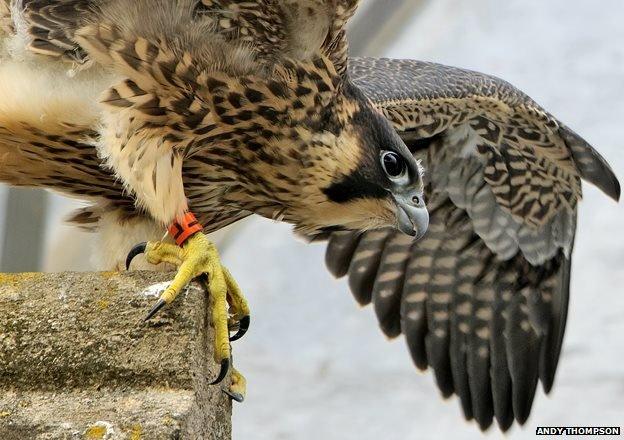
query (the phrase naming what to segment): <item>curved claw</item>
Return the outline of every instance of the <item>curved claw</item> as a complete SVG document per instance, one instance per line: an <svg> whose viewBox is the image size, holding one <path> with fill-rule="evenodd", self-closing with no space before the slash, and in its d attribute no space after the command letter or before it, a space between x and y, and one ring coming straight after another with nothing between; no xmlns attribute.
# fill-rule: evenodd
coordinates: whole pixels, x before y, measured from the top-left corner
<svg viewBox="0 0 624 440"><path fill-rule="evenodd" d="M241 403L244 401L244 397L242 394L238 393L232 392L226 389L222 389L222 392L228 396L233 400L239 403Z"/></svg>
<svg viewBox="0 0 624 440"><path fill-rule="evenodd" d="M211 381L210 385L215 385L221 382L226 376L228 372L230 364L229 359L224 359L221 361L221 365L219 374L216 379L212 382Z"/></svg>
<svg viewBox="0 0 624 440"><path fill-rule="evenodd" d="M159 311L166 305L166 301L162 300L164 299L159 299L157 303L153 306L144 320L144 322L149 320Z"/></svg>
<svg viewBox="0 0 624 440"><path fill-rule="evenodd" d="M237 332L237 333L230 337L230 341L236 341L240 339L245 335L249 328L250 324L250 316L246 314L239 322L239 328Z"/></svg>
<svg viewBox="0 0 624 440"><path fill-rule="evenodd" d="M126 270L129 270L130 265L132 261L137 255L142 254L146 251L147 242L143 242L134 246L130 251L127 256L126 261Z"/></svg>

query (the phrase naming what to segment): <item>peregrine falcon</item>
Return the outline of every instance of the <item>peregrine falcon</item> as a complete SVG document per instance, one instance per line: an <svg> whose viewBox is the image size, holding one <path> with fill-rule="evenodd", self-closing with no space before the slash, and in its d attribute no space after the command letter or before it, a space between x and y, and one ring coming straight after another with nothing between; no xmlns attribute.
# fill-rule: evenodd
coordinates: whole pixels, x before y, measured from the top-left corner
<svg viewBox="0 0 624 440"><path fill-rule="evenodd" d="M73 214L72 221L82 227L115 237L118 249L108 250L108 265L117 269L141 253L149 264L169 263L180 269L147 318L174 299L192 278L201 278L209 291L215 338L215 361L221 364L218 384L231 367L230 341L240 338L250 326L250 308L230 272L221 265L216 248L205 235L253 214L292 223L297 233L313 240L327 240L327 266L337 278L348 274L351 290L361 304L373 303L382 331L392 337L403 333L417 368L432 367L442 395L458 394L465 414L485 429L496 419L502 431L527 420L538 380L548 393L552 385L564 333L577 204L581 197L581 178L594 184L612 198L619 199L620 185L605 160L586 142L513 86L487 75L420 61L348 58L345 25L357 8L357 0L18 0L11 3L11 19L3 16L0 98L0 180L15 185L43 187L91 201L92 205ZM232 384L226 392L240 402L245 394L245 378L232 368ZM167 230L168 237L131 247L136 241L152 239Z"/></svg>

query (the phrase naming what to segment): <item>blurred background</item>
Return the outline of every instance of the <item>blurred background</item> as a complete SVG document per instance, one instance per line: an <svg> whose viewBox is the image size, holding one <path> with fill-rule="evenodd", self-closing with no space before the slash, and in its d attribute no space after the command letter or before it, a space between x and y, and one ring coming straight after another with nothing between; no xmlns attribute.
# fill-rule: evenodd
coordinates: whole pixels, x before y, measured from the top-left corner
<svg viewBox="0 0 624 440"><path fill-rule="evenodd" d="M239 439L464 439L481 438L476 425L464 422L456 398L443 403L429 373L416 374L402 339L389 342L381 335L371 308L359 310L344 281L334 281L323 266L323 245L307 245L294 239L288 226L253 218L230 230L222 247L223 258L240 283L250 301L253 313L252 331L234 347L236 365L248 378L248 400L234 407L234 438ZM624 178L623 129L624 107L624 3L620 0L506 0L365 0L351 26L351 54L429 60L485 72L509 80L584 137L606 157L620 178ZM553 392L547 398L539 390L531 417L524 428L515 427L504 437L513 439L534 438L536 426L623 425L624 416L624 209L587 185L580 215L572 275L570 314L559 371ZM80 203L38 191L0 188L0 264L2 271L49 270L90 270L91 236L64 225L62 218ZM485 436L489 438L503 437L494 427Z"/></svg>

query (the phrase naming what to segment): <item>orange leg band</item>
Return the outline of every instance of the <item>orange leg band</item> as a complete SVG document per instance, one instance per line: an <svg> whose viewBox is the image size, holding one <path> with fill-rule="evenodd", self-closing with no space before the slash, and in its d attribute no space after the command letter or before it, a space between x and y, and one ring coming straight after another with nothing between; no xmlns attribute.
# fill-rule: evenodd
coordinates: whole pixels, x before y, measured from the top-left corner
<svg viewBox="0 0 624 440"><path fill-rule="evenodd" d="M183 217L174 221L168 229L169 233L174 239L179 246L181 246L185 243L187 239L196 233L202 231L203 227L191 212L186 212Z"/></svg>

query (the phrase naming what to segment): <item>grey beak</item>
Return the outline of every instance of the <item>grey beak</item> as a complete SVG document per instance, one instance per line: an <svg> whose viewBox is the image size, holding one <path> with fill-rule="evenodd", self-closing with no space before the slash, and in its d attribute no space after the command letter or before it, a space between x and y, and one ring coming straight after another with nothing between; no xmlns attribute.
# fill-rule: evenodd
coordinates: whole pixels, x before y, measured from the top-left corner
<svg viewBox="0 0 624 440"><path fill-rule="evenodd" d="M415 192L403 195L398 195L394 197L397 204L397 228L402 232L409 235L414 236L419 239L424 235L428 228L429 222L429 216L422 193L421 191Z"/></svg>

